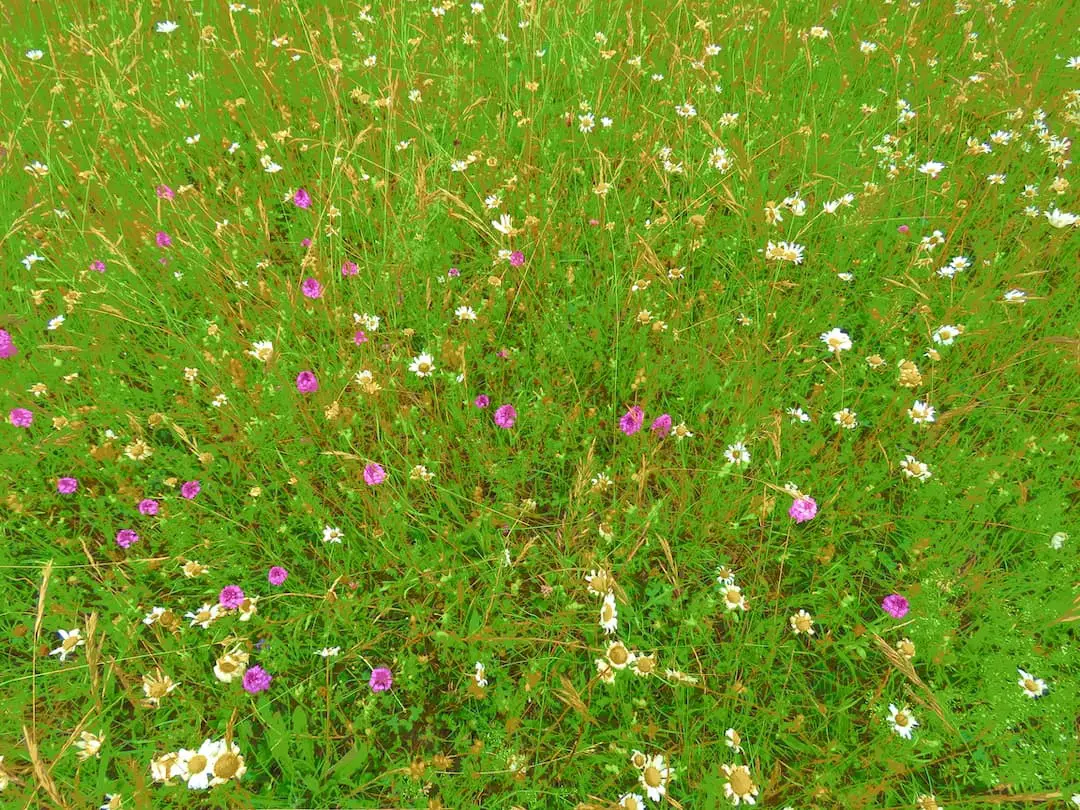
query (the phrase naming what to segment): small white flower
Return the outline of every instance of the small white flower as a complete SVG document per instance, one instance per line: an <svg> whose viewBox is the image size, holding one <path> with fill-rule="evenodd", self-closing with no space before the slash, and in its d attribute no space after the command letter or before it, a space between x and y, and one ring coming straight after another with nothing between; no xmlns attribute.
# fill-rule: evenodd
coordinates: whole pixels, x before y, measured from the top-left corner
<svg viewBox="0 0 1080 810"><path fill-rule="evenodd" d="M749 452L742 442L737 442L728 446L724 452L724 457L731 463L737 465L745 465L749 463L751 459Z"/></svg>
<svg viewBox="0 0 1080 810"><path fill-rule="evenodd" d="M951 345L954 341L962 332L962 327L951 325L942 325L932 335L932 342L943 345Z"/></svg>
<svg viewBox="0 0 1080 810"><path fill-rule="evenodd" d="M1049 689L1044 680L1035 677L1022 669L1018 668L1019 678L1017 682L1027 697L1034 699L1040 698L1048 693Z"/></svg>
<svg viewBox="0 0 1080 810"><path fill-rule="evenodd" d="M792 417L792 422L806 423L812 421L809 415L805 413L801 407L791 407L786 410L787 414Z"/></svg>
<svg viewBox="0 0 1080 810"><path fill-rule="evenodd" d="M1076 214L1061 211L1055 207L1052 211L1046 211L1045 215L1050 225L1056 228L1063 228L1075 225L1080 219Z"/></svg>
<svg viewBox="0 0 1080 810"><path fill-rule="evenodd" d="M475 671L473 677L478 687L483 688L488 685L488 680L486 679L485 668L483 664L479 661L475 663Z"/></svg>
<svg viewBox="0 0 1080 810"><path fill-rule="evenodd" d="M47 329L50 331L56 331L64 322L66 318L62 314L55 317L48 322Z"/></svg>
<svg viewBox="0 0 1080 810"><path fill-rule="evenodd" d="M915 424L931 423L935 421L935 408L927 403L917 400L907 412L908 415Z"/></svg>
<svg viewBox="0 0 1080 810"><path fill-rule="evenodd" d="M58 655L61 662L65 661L69 655L73 654L76 648L85 644L85 640L81 636L81 631L77 628L68 631L60 630L57 633L61 640L61 645L55 649L50 651L49 655Z"/></svg>
<svg viewBox="0 0 1080 810"><path fill-rule="evenodd" d="M1064 532L1057 532L1050 538L1049 547L1054 550L1060 550L1069 539L1069 534Z"/></svg>
<svg viewBox="0 0 1080 810"><path fill-rule="evenodd" d="M606 634L614 633L617 629L617 610L615 598L613 593L608 592L604 597L600 612L599 624Z"/></svg>
<svg viewBox="0 0 1080 810"><path fill-rule="evenodd" d="M21 263L25 266L27 270L30 270L33 264L44 260L46 258L35 253L32 253L22 259Z"/></svg>
<svg viewBox="0 0 1080 810"><path fill-rule="evenodd" d="M435 369L433 358L430 354L423 353L413 359L408 369L419 377L423 378L431 375Z"/></svg>
<svg viewBox="0 0 1080 810"><path fill-rule="evenodd" d="M28 50L25 54L26 58L30 59L32 61L37 61L43 58L44 54L42 50L37 49Z"/></svg>
<svg viewBox="0 0 1080 810"><path fill-rule="evenodd" d="M933 161L929 161L919 166L918 171L932 178L936 178L945 167L945 165L939 162Z"/></svg>
<svg viewBox="0 0 1080 810"><path fill-rule="evenodd" d="M324 543L342 543L343 533L339 528L327 526L324 528L322 538Z"/></svg>
<svg viewBox="0 0 1080 810"><path fill-rule="evenodd" d="M179 25L178 22L167 20L156 23L156 32L168 34L173 32L178 29Z"/></svg>
<svg viewBox="0 0 1080 810"><path fill-rule="evenodd" d="M341 651L341 647L336 646L332 647L325 647L315 653L324 658L333 657L339 655Z"/></svg>
<svg viewBox="0 0 1080 810"><path fill-rule="evenodd" d="M895 732L900 736L906 739L911 739L914 730L919 724L906 705L902 710L898 708L893 704L889 704L889 720Z"/></svg>
<svg viewBox="0 0 1080 810"><path fill-rule="evenodd" d="M263 362L269 362L273 355L274 348L272 341L258 341L252 344L254 347L246 352L248 355Z"/></svg>
<svg viewBox="0 0 1080 810"><path fill-rule="evenodd" d="M838 354L842 351L850 350L853 344L849 336L843 331L838 328L833 329L820 335L820 339L825 343L829 351Z"/></svg>
<svg viewBox="0 0 1080 810"><path fill-rule="evenodd" d="M463 305L458 307L455 311L455 316L461 321L475 321L477 317L476 313L471 307Z"/></svg>
<svg viewBox="0 0 1080 810"><path fill-rule="evenodd" d="M933 476L927 464L914 458L912 455L908 454L900 463L901 470L907 478L914 478L924 482Z"/></svg>

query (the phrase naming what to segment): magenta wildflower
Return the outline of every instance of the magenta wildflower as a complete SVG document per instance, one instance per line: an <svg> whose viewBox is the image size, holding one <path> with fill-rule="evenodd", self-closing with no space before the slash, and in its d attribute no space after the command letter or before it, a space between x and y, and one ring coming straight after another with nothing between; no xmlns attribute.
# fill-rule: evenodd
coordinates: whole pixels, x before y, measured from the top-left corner
<svg viewBox="0 0 1080 810"><path fill-rule="evenodd" d="M350 261L345 261L341 268L342 276L356 276L359 271L358 265L354 262Z"/></svg>
<svg viewBox="0 0 1080 810"><path fill-rule="evenodd" d="M672 427L672 420L669 414L665 413L656 418L651 424L650 429L655 434L662 439L668 435Z"/></svg>
<svg viewBox="0 0 1080 810"><path fill-rule="evenodd" d="M293 197L293 202L297 207L305 209L309 208L312 202L311 197L305 189L301 187L295 193Z"/></svg>
<svg viewBox="0 0 1080 810"><path fill-rule="evenodd" d="M901 224L897 229L900 234L906 235L910 230L909 226L905 224Z"/></svg>
<svg viewBox="0 0 1080 810"><path fill-rule="evenodd" d="M139 540L138 534L133 529L122 529L117 533L116 538L117 545L126 549Z"/></svg>
<svg viewBox="0 0 1080 810"><path fill-rule="evenodd" d="M15 408L10 411L9 415L9 419L12 425L23 428L29 427L33 420L33 412L27 409L21 408Z"/></svg>
<svg viewBox="0 0 1080 810"><path fill-rule="evenodd" d="M813 498L806 497L794 500L789 510L789 516L793 518L797 523L801 523L811 520L817 514L817 505Z"/></svg>
<svg viewBox="0 0 1080 810"><path fill-rule="evenodd" d="M193 499L198 495L201 490L201 486L198 480L184 482L181 487L181 496L187 499Z"/></svg>
<svg viewBox="0 0 1080 810"><path fill-rule="evenodd" d="M895 618L903 618L909 611L909 603L907 599L898 594L890 594L883 599L882 603L882 607L887 613Z"/></svg>
<svg viewBox="0 0 1080 810"><path fill-rule="evenodd" d="M272 680L272 676L259 666L254 666L247 669L243 677L243 686L246 691L251 694L255 694L264 691L268 689Z"/></svg>
<svg viewBox="0 0 1080 810"><path fill-rule="evenodd" d="M171 237L165 231L159 231L156 235L156 242L159 247L170 247L172 243Z"/></svg>
<svg viewBox="0 0 1080 810"><path fill-rule="evenodd" d="M448 272L448 276L452 278L456 278L460 276L460 270L456 267L451 267Z"/></svg>
<svg viewBox="0 0 1080 810"><path fill-rule="evenodd" d="M504 429L512 428L516 421L517 413L511 404L505 404L497 408L494 414L494 421L497 426Z"/></svg>
<svg viewBox="0 0 1080 810"><path fill-rule="evenodd" d="M62 494L72 494L77 490L78 482L76 478L72 477L62 477L57 480L57 491Z"/></svg>
<svg viewBox="0 0 1080 810"><path fill-rule="evenodd" d="M321 284L314 277L307 277L302 284L302 291L304 296L313 299L317 299L321 297L323 292Z"/></svg>
<svg viewBox="0 0 1080 810"><path fill-rule="evenodd" d="M318 390L318 382L316 376L311 370L306 371L302 371L298 376L296 380L296 388L302 393L312 393Z"/></svg>
<svg viewBox="0 0 1080 810"><path fill-rule="evenodd" d="M273 585L277 586L284 583L288 576L287 570L280 566L272 566L268 572L268 581Z"/></svg>
<svg viewBox="0 0 1080 810"><path fill-rule="evenodd" d="M490 398L486 395L482 394L477 396L474 402L475 407L482 409L486 408L490 403Z"/></svg>
<svg viewBox="0 0 1080 810"><path fill-rule="evenodd" d="M373 692L380 692L389 690L393 682L391 670L385 667L380 667L372 670L369 682L369 686Z"/></svg>
<svg viewBox="0 0 1080 810"><path fill-rule="evenodd" d="M154 499L144 499L138 503L138 510L141 514L153 516L157 514L159 510L159 505Z"/></svg>
<svg viewBox="0 0 1080 810"><path fill-rule="evenodd" d="M638 406L633 406L619 419L619 427L625 435L631 435L639 431L643 424L644 417L644 413L642 408Z"/></svg>
<svg viewBox="0 0 1080 810"><path fill-rule="evenodd" d="M7 359L16 355L18 351L10 334L5 330L0 329L0 359Z"/></svg>
<svg viewBox="0 0 1080 810"><path fill-rule="evenodd" d="M305 248L309 248L313 241L309 238L305 238L301 240L301 245Z"/></svg>
<svg viewBox="0 0 1080 810"><path fill-rule="evenodd" d="M160 184L155 189L157 196L162 199L171 200L173 199L175 195L173 190L168 185Z"/></svg>
<svg viewBox="0 0 1080 810"><path fill-rule="evenodd" d="M357 346L367 342L368 339L366 335L362 330L358 330L354 336L354 342Z"/></svg>
<svg viewBox="0 0 1080 810"><path fill-rule="evenodd" d="M595 227L599 225L599 220L598 220L594 218L590 218L588 222L589 225Z"/></svg>
<svg viewBox="0 0 1080 810"><path fill-rule="evenodd" d="M375 486L380 484L386 479L386 474L383 468L377 463L372 462L365 466L363 473L363 478L366 484L370 486Z"/></svg>
<svg viewBox="0 0 1080 810"><path fill-rule="evenodd" d="M238 585L228 585L223 588L219 595L219 604L226 609L234 609L240 607L244 600L244 592Z"/></svg>
<svg viewBox="0 0 1080 810"><path fill-rule="evenodd" d="M95 260L89 265L89 269L95 271L99 273L104 273L106 270L106 264L101 260Z"/></svg>
<svg viewBox="0 0 1080 810"><path fill-rule="evenodd" d="M521 267L525 262L525 257L523 252L519 251L514 251L510 254L509 261L512 267Z"/></svg>

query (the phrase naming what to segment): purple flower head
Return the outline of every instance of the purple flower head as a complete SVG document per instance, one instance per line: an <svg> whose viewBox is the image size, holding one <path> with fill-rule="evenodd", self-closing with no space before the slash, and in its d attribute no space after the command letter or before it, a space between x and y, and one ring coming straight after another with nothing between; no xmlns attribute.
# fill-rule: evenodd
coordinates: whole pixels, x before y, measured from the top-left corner
<svg viewBox="0 0 1080 810"><path fill-rule="evenodd" d="M599 225L599 220L598 220L594 218L590 218L588 222L589 225L595 227Z"/></svg>
<svg viewBox="0 0 1080 810"><path fill-rule="evenodd" d="M128 529L122 529L117 533L116 538L117 545L126 549L139 540L139 536L134 530Z"/></svg>
<svg viewBox="0 0 1080 810"><path fill-rule="evenodd" d="M311 238L305 238L301 240L302 247L307 248L311 246L312 242Z"/></svg>
<svg viewBox="0 0 1080 810"><path fill-rule="evenodd" d="M234 609L240 607L244 600L244 592L238 585L228 585L223 588L219 595L219 604L226 609Z"/></svg>
<svg viewBox="0 0 1080 810"><path fill-rule="evenodd" d="M159 510L159 505L154 499L144 499L138 503L138 511L144 515L156 515Z"/></svg>
<svg viewBox="0 0 1080 810"><path fill-rule="evenodd" d="M156 235L156 242L159 247L170 247L172 243L171 237L165 231L159 231Z"/></svg>
<svg viewBox="0 0 1080 810"><path fill-rule="evenodd" d="M198 495L201 490L201 486L198 480L184 482L181 487L181 496L186 499L193 499Z"/></svg>
<svg viewBox="0 0 1080 810"><path fill-rule="evenodd" d="M311 197L305 189L301 187L296 192L293 197L293 202L297 207L305 209L309 208L312 202Z"/></svg>
<svg viewBox="0 0 1080 810"><path fill-rule="evenodd" d="M525 262L525 257L522 251L514 251L510 254L509 261L512 267L521 267Z"/></svg>
<svg viewBox="0 0 1080 810"><path fill-rule="evenodd" d="M789 515L798 523L806 522L814 518L817 512L817 505L813 498L806 497L794 500L789 510Z"/></svg>
<svg viewBox="0 0 1080 810"><path fill-rule="evenodd" d="M10 411L9 416L10 423L17 427L26 428L30 426L33 420L33 412L27 409L21 408L15 408Z"/></svg>
<svg viewBox="0 0 1080 810"><path fill-rule="evenodd" d="M255 665L247 669L243 677L243 686L246 691L251 694L255 694L264 691L268 689L272 680L272 676L259 666Z"/></svg>
<svg viewBox="0 0 1080 810"><path fill-rule="evenodd" d="M345 261L341 268L341 272L342 276L354 276L358 275L359 269L357 263L350 261Z"/></svg>
<svg viewBox="0 0 1080 810"><path fill-rule="evenodd" d="M883 599L882 603L882 607L887 613L895 618L903 618L909 611L910 606L908 600L899 594L890 594Z"/></svg>
<svg viewBox="0 0 1080 810"><path fill-rule="evenodd" d="M460 270L456 267L451 267L448 272L448 277L455 278L460 277Z"/></svg>
<svg viewBox="0 0 1080 810"><path fill-rule="evenodd" d="M897 229L900 234L906 235L910 230L909 226L905 224L901 224Z"/></svg>
<svg viewBox="0 0 1080 810"><path fill-rule="evenodd" d="M665 413L656 418L651 424L650 429L655 434L662 439L668 435L672 427L672 420L669 414Z"/></svg>
<svg viewBox="0 0 1080 810"><path fill-rule="evenodd" d="M474 402L475 407L481 409L486 408L490 403L490 398L486 395L482 394L477 396Z"/></svg>
<svg viewBox="0 0 1080 810"><path fill-rule="evenodd" d="M494 420L496 425L501 428L506 429L512 428L516 421L517 413L511 404L505 404L497 408L494 414Z"/></svg>
<svg viewBox="0 0 1080 810"><path fill-rule="evenodd" d="M354 336L354 343L357 345L361 345L369 340L362 330L358 330Z"/></svg>
<svg viewBox="0 0 1080 810"><path fill-rule="evenodd" d="M386 474L383 468L377 463L372 462L365 466L363 473L363 478L366 484L370 486L375 486L380 484L386 479Z"/></svg>
<svg viewBox="0 0 1080 810"><path fill-rule="evenodd" d="M314 372L309 371L302 371L298 376L296 380L296 388L302 393L312 393L318 390L318 382Z"/></svg>
<svg viewBox="0 0 1080 810"><path fill-rule="evenodd" d="M304 296L313 299L317 299L321 297L323 292L322 287L318 280L312 277L307 277L302 284L302 291Z"/></svg>
<svg viewBox="0 0 1080 810"><path fill-rule="evenodd" d="M157 196L162 199L171 200L173 199L175 195L172 189L168 185L160 184L155 189Z"/></svg>
<svg viewBox="0 0 1080 810"><path fill-rule="evenodd" d="M268 572L268 581L273 585L278 586L284 583L288 576L287 570L279 566L272 566Z"/></svg>
<svg viewBox="0 0 1080 810"><path fill-rule="evenodd" d="M14 343L10 334L5 330L0 329L0 359L7 359L16 355L18 350Z"/></svg>
<svg viewBox="0 0 1080 810"><path fill-rule="evenodd" d="M62 494L72 494L77 490L78 482L76 478L72 477L62 477L57 480L57 491Z"/></svg>
<svg viewBox="0 0 1080 810"><path fill-rule="evenodd" d="M619 426L623 433L628 436L633 434L639 431L643 424L644 416L644 412L642 408L638 406L633 406L619 419Z"/></svg>
<svg viewBox="0 0 1080 810"><path fill-rule="evenodd" d="M103 274L106 270L106 264L101 260L95 260L89 265L89 269Z"/></svg>
<svg viewBox="0 0 1080 810"><path fill-rule="evenodd" d="M391 688L393 681L391 670L385 667L380 667L372 670L369 682L369 686L373 692L380 692L389 690Z"/></svg>

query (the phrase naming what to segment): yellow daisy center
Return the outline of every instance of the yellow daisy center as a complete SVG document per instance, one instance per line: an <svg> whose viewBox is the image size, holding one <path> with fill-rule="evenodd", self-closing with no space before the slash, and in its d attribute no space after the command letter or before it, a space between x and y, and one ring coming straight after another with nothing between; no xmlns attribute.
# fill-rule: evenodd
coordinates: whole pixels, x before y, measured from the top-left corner
<svg viewBox="0 0 1080 810"><path fill-rule="evenodd" d="M229 779L236 775L241 763L239 756L231 752L227 752L219 757L215 763L213 770L215 777L225 779Z"/></svg>

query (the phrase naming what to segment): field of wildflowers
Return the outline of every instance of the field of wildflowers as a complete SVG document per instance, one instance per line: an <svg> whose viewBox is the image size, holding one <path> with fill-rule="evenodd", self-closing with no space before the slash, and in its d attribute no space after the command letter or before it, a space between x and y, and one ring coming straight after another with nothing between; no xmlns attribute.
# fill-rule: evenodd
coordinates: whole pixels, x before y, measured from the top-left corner
<svg viewBox="0 0 1080 810"><path fill-rule="evenodd" d="M4 808L497 808L508 810L706 810L750 804L785 810L1080 808L1080 531L1077 527L1080 212L1070 146L1080 121L1080 40L1074 3L967 0L563 1L15 0L0 10L0 574L0 805Z"/></svg>

